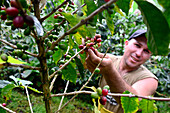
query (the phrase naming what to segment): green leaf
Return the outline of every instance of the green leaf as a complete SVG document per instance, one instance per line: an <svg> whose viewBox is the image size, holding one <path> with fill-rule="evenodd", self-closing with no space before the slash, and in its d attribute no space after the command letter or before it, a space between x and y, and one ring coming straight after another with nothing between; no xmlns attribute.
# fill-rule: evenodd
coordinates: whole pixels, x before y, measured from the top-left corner
<svg viewBox="0 0 170 113"><path fill-rule="evenodd" d="M36 89L29 86L26 87L33 91L37 93L44 93L40 91L39 91Z"/></svg>
<svg viewBox="0 0 170 113"><path fill-rule="evenodd" d="M18 84L19 79L18 81L18 79L11 75L9 78L11 78L16 84L17 86Z"/></svg>
<svg viewBox="0 0 170 113"><path fill-rule="evenodd" d="M130 8L130 1L132 0L118 0L116 3L119 8L123 10L122 11L126 13L127 16Z"/></svg>
<svg viewBox="0 0 170 113"><path fill-rule="evenodd" d="M23 86L26 86L31 84L32 85L34 84L30 81L26 80L20 80L20 84L21 82Z"/></svg>
<svg viewBox="0 0 170 113"><path fill-rule="evenodd" d="M8 99L9 101L10 96L11 98L12 90L16 87L18 87L13 84L9 84L5 86L1 91L1 94L3 98L5 95L7 101Z"/></svg>
<svg viewBox="0 0 170 113"><path fill-rule="evenodd" d="M158 0L159 4L164 8L164 15L166 18L168 22L168 23L170 27L170 7L169 9L170 5L170 1L168 0Z"/></svg>
<svg viewBox="0 0 170 113"><path fill-rule="evenodd" d="M75 68L72 66L73 65L69 63L62 71L62 79L71 81L72 82L75 84L77 79L77 76Z"/></svg>
<svg viewBox="0 0 170 113"><path fill-rule="evenodd" d="M97 7L94 1L95 0L85 0L85 1L87 8L87 15L89 15L97 9ZM97 22L97 16L95 16L91 19L89 20L92 21L95 23Z"/></svg>
<svg viewBox="0 0 170 113"><path fill-rule="evenodd" d="M56 51L53 55L53 58L56 65L62 56L62 50L60 49Z"/></svg>
<svg viewBox="0 0 170 113"><path fill-rule="evenodd" d="M139 103L139 99L136 97L123 97L122 95L121 100L122 108L124 109L124 113L136 113L138 110ZM132 94L128 91L126 91L122 94Z"/></svg>
<svg viewBox="0 0 170 113"><path fill-rule="evenodd" d="M102 113L98 110L98 106L97 108L95 100L93 97L92 99L94 106L94 113Z"/></svg>
<svg viewBox="0 0 170 113"><path fill-rule="evenodd" d="M81 19L76 17L77 16L72 15L69 13L62 13L62 14L70 24L71 26L72 27L79 23ZM92 37L92 34L89 32L90 30L89 31L85 25L81 25L83 26L80 26L77 30L81 36L85 38L86 36L91 37Z"/></svg>
<svg viewBox="0 0 170 113"><path fill-rule="evenodd" d="M69 44L68 44L70 47L70 49L73 49L74 43L74 39L73 41L72 36L69 36Z"/></svg>
<svg viewBox="0 0 170 113"><path fill-rule="evenodd" d="M84 68L83 64L82 64L80 59L77 57L75 57L76 64L81 77L82 78L84 78Z"/></svg>
<svg viewBox="0 0 170 113"><path fill-rule="evenodd" d="M3 88L7 85L12 83L6 80L0 80L0 88Z"/></svg>
<svg viewBox="0 0 170 113"><path fill-rule="evenodd" d="M139 109L143 110L142 111L142 113L152 113L157 110L156 106L154 104L155 100L152 100L142 99L139 104Z"/></svg>
<svg viewBox="0 0 170 113"><path fill-rule="evenodd" d="M144 17L144 21L147 26L147 30L148 46L151 51L153 54L154 55L167 55L168 53L168 48L170 41L170 29L168 25L168 23L162 12L154 5L149 2L141 0L135 0L139 7Z"/></svg>
<svg viewBox="0 0 170 113"><path fill-rule="evenodd" d="M82 43L82 37L79 33L75 33L77 34L74 34L74 37L77 44L81 45Z"/></svg>
<svg viewBox="0 0 170 113"><path fill-rule="evenodd" d="M90 86L85 86L85 87L90 89L94 91L95 93L97 89L93 86L89 87Z"/></svg>
<svg viewBox="0 0 170 113"><path fill-rule="evenodd" d="M114 25L113 21L108 12L106 12L106 19L107 25L110 31L112 36L113 36L114 32Z"/></svg>
<svg viewBox="0 0 170 113"><path fill-rule="evenodd" d="M22 61L12 58L14 57L8 56L8 61L9 63L20 64L25 64L27 63ZM3 61L0 57L0 65L1 63L5 63L7 62Z"/></svg>
<svg viewBox="0 0 170 113"><path fill-rule="evenodd" d="M94 1L95 0L85 0L85 1L87 8L87 15L89 15L97 9L97 7Z"/></svg>
<svg viewBox="0 0 170 113"><path fill-rule="evenodd" d="M26 78L31 74L33 70L25 70L22 74L21 72L22 78Z"/></svg>

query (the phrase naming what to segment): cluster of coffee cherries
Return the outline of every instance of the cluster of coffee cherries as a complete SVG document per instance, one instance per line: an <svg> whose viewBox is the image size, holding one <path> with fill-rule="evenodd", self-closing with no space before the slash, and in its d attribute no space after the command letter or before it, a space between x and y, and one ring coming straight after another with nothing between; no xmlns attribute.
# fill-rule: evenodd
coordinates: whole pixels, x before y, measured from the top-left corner
<svg viewBox="0 0 170 113"><path fill-rule="evenodd" d="M101 35L99 34L94 34L96 35L92 38L86 37L87 38L83 41L86 43L79 45L79 49L82 49L86 46L85 52L86 51L89 49L93 50L94 52L95 50L95 49L99 48L101 45L101 40L102 42ZM84 52L85 51L80 52L83 54Z"/></svg>
<svg viewBox="0 0 170 113"><path fill-rule="evenodd" d="M95 99L98 99L100 96L100 104L105 105L107 100L106 97L107 94L108 96L108 92L110 88L108 85L105 85L102 90L101 87L98 87L96 91L96 92L91 93L91 97Z"/></svg>
<svg viewBox="0 0 170 113"><path fill-rule="evenodd" d="M0 11L1 17L1 19L4 20L8 19L8 23L6 24L10 25L14 24L12 25L16 28L22 28L24 25L25 22L28 26L32 26L34 25L34 21L32 17L28 15L22 14L24 12L21 12L18 4L16 1L17 0L11 0L10 3L11 6L6 8L5 5L3 8L2 6ZM21 1L22 0L20 0L21 6L22 4L23 8L27 8L28 7L24 7L27 6L27 2L24 0Z"/></svg>

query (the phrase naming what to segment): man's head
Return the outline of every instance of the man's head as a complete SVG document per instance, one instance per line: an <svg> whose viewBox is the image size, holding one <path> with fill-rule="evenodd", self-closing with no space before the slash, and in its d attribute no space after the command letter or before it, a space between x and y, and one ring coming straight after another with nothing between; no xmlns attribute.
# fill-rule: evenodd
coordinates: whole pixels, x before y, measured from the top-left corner
<svg viewBox="0 0 170 113"><path fill-rule="evenodd" d="M146 31L147 30L138 30L130 36L129 41L128 39L125 43L125 51L123 56L125 65L129 67L130 68L132 68L132 70L139 67L140 65L144 63L150 58L151 54L150 50L148 48L147 43L147 39L145 35Z"/></svg>
<svg viewBox="0 0 170 113"><path fill-rule="evenodd" d="M145 36L146 37L145 35L147 31L148 30L144 30L140 29L136 31L129 37L128 41L129 40L130 40L137 37L141 36Z"/></svg>

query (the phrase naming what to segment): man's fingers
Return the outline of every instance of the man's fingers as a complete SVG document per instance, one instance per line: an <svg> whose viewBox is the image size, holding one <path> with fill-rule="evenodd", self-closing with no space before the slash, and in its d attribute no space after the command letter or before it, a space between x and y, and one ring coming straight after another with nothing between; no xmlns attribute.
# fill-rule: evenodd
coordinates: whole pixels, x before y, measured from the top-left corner
<svg viewBox="0 0 170 113"><path fill-rule="evenodd" d="M101 58L100 58L90 49L88 49L89 57L93 63L98 64L100 62Z"/></svg>

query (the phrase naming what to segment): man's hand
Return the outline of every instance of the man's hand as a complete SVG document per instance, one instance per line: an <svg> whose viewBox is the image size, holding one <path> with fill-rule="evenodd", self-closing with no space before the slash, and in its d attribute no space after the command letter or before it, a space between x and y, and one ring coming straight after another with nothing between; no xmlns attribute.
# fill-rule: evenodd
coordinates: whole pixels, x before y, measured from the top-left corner
<svg viewBox="0 0 170 113"><path fill-rule="evenodd" d="M97 65L101 62L101 63L99 67L100 69L100 74L104 74L104 71L105 73L107 69L111 68L113 64L111 59L110 59L108 55L107 54L104 58L104 54L100 53L95 49L95 51L93 51L90 49L88 49L86 61L86 65L90 72L93 72L95 69ZM102 63L101 61L103 57L103 59Z"/></svg>

